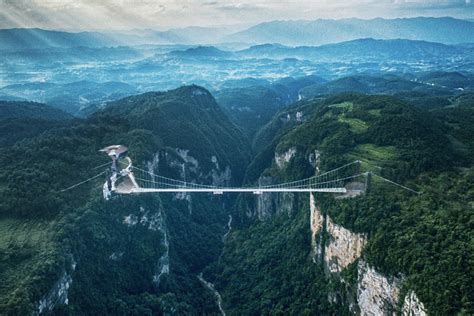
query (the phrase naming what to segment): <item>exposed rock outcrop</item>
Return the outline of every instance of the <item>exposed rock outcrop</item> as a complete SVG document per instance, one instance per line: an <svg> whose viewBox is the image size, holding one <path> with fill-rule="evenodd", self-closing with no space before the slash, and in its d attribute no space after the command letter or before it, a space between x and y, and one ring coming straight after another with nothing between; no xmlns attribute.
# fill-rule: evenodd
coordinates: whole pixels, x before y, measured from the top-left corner
<svg viewBox="0 0 474 316"><path fill-rule="evenodd" d="M404 316L424 316L428 315L424 306L424 305L418 298L414 291L410 291L405 297L404 302L402 309L402 312Z"/></svg>
<svg viewBox="0 0 474 316"><path fill-rule="evenodd" d="M51 312L58 305L67 305L69 302L68 296L68 292L72 282L72 273L76 267L76 263L72 257L71 262L69 268L63 270L60 277L57 281L48 292L48 293L43 296L38 303L37 310L35 313L36 315Z"/></svg>
<svg viewBox="0 0 474 316"><path fill-rule="evenodd" d="M156 266L155 273L153 277L153 282L158 286L163 275L168 274L170 270L169 249L169 241L164 212L161 207L154 211L150 211L141 206L138 213L125 216L123 220L123 224L132 227L138 225L145 226L148 230L161 232L163 236L162 245L165 249L165 251L158 261ZM121 253L114 253L108 258L115 261L119 260L123 256L123 252Z"/></svg>
<svg viewBox="0 0 474 316"><path fill-rule="evenodd" d="M401 279L395 277L389 278L378 272L374 268L369 266L365 261L360 260L358 266L357 299L361 315L395 315L400 293Z"/></svg>
<svg viewBox="0 0 474 316"><path fill-rule="evenodd" d="M220 313L222 316L226 316L226 314L222 306L222 298L219 292L215 289L214 284L205 280L202 273L201 272L198 276L199 281L209 290L211 291L216 298L217 303Z"/></svg>
<svg viewBox="0 0 474 316"><path fill-rule="evenodd" d="M352 232L340 225L334 223L330 217L322 214L316 205L314 194L310 194L310 214L312 249L314 253L313 260L320 262L323 258L326 268L332 273L338 273L355 261L361 256L364 247L367 241L367 237L365 235ZM327 234L327 242L322 246L322 234L325 230ZM322 250L324 246L324 257Z"/></svg>
<svg viewBox="0 0 474 316"><path fill-rule="evenodd" d="M153 282L158 286L159 286L162 276L166 274L169 274L170 270L169 245L168 235L164 213L160 208L153 218L150 224L150 226L152 222L154 230L158 230L163 234L163 238L162 245L165 249L165 251L158 261L154 276L153 277Z"/></svg>
<svg viewBox="0 0 474 316"><path fill-rule="evenodd" d="M273 193L261 194L257 196L256 201L256 215L259 220L264 220L269 218L276 214L285 213L290 214L293 209L295 196L293 193L283 192L278 194ZM274 184L274 178L267 176L263 176L259 178L259 186L262 186Z"/></svg>
<svg viewBox="0 0 474 316"><path fill-rule="evenodd" d="M216 169L212 169L210 173L210 175L212 179L212 185L215 186L228 186L230 183L232 177L232 173L230 168L228 165L224 170Z"/></svg>
<svg viewBox="0 0 474 316"><path fill-rule="evenodd" d="M295 155L297 151L296 152L296 148L292 147L285 152L280 154L276 153L275 154L275 162L278 168L281 169L285 166L285 164L289 162Z"/></svg>
<svg viewBox="0 0 474 316"><path fill-rule="evenodd" d="M329 300L335 304L343 297L353 314L370 315L395 315L400 312L399 303L403 300L402 314L408 316L427 316L426 308L413 291L409 291L405 297L400 297L401 288L403 281L403 277L387 277L361 259L363 249L367 242L367 235L355 233L337 224L328 216L323 214L316 204L314 195L310 193L310 221L312 254L314 263L323 263L325 268L328 273L337 275L354 262L359 259L357 267L358 278L356 284L350 285L346 283L344 291L348 291L347 295L341 295L336 292L329 294ZM324 233L327 238L323 241Z"/></svg>
<svg viewBox="0 0 474 316"><path fill-rule="evenodd" d="M309 154L308 159L309 164L315 169L315 173L317 176L320 172L321 153L319 150L315 150L314 152Z"/></svg>
<svg viewBox="0 0 474 316"><path fill-rule="evenodd" d="M324 217L316 205L315 201L314 194L310 193L310 214L311 236L311 240L313 261L321 262L323 253L322 252L322 236L323 226L325 225L324 221Z"/></svg>
<svg viewBox="0 0 474 316"><path fill-rule="evenodd" d="M172 161L170 165L172 166L175 165L179 166L181 170L181 174L180 175L182 179L186 180L187 178L187 174L186 172L188 168L190 172L192 172L196 174L198 173L199 164L197 159L189 155L189 150L182 149L176 148L176 152L182 160L182 162L176 161Z"/></svg>
<svg viewBox="0 0 474 316"><path fill-rule="evenodd" d="M325 253L324 258L326 265L330 272L334 273L338 273L359 258L366 243L367 239L365 235L352 232L340 225L334 223L328 215L326 222L326 229L328 236L328 241L325 246Z"/></svg>

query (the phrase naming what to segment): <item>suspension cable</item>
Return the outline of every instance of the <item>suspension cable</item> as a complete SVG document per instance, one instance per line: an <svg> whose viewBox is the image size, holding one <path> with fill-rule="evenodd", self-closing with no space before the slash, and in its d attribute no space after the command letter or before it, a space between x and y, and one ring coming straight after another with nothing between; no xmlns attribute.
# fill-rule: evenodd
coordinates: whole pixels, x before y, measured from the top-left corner
<svg viewBox="0 0 474 316"><path fill-rule="evenodd" d="M92 177L80 182L73 185L64 189L63 189L58 192L65 192L74 188L90 181L97 178L102 175L106 173L108 171L106 170Z"/></svg>
<svg viewBox="0 0 474 316"><path fill-rule="evenodd" d="M91 169L98 169L105 166L112 164L112 163L110 160L109 162L102 164Z"/></svg>
<svg viewBox="0 0 474 316"><path fill-rule="evenodd" d="M402 188L416 194L420 195L421 193L421 192L413 190L413 189L407 187L395 182L378 175L374 173L370 172L370 174L371 174L382 180L394 185Z"/></svg>

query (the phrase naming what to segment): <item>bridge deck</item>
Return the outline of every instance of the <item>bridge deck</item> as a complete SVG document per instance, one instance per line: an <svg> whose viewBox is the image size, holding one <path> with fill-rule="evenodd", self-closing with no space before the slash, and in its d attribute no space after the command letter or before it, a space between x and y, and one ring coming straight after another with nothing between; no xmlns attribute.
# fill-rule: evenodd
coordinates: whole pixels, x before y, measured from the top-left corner
<svg viewBox="0 0 474 316"><path fill-rule="evenodd" d="M151 188L133 188L129 193L149 193L154 192L161 193L175 193L184 192L191 193L206 192L216 194L231 193L229 192L237 193L241 193L245 192L257 194L265 193L286 192L315 192L338 193L345 193L347 192L346 188L282 188L260 188L255 188L163 188L159 189Z"/></svg>

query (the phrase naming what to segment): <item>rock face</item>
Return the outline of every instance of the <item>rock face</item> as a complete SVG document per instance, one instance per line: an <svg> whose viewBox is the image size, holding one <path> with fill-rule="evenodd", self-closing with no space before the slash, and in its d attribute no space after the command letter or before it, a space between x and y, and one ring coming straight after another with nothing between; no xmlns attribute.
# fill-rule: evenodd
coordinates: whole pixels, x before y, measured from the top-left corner
<svg viewBox="0 0 474 316"><path fill-rule="evenodd" d="M165 248L165 251L158 261L155 274L153 277L153 281L158 287L160 282L163 275L169 274L170 270L169 246L168 233L166 228L166 224L164 215L161 208L157 214L156 221L156 229L160 231L164 236L162 244Z"/></svg>
<svg viewBox="0 0 474 316"><path fill-rule="evenodd" d="M52 287L42 298L38 303L36 314L48 313L52 311L58 305L66 305L69 303L68 296L68 292L72 282L72 273L76 267L76 262L71 258L71 264L69 269L63 271L60 277L56 283ZM70 269L70 272L66 271Z"/></svg>
<svg viewBox="0 0 474 316"><path fill-rule="evenodd" d="M323 253L322 252L322 235L321 233L325 224L324 221L325 220L322 214L319 209L316 205L315 201L314 194L310 193L310 214L311 236L311 242L313 254L313 261L321 262Z"/></svg>
<svg viewBox="0 0 474 316"><path fill-rule="evenodd" d="M256 215L259 220L264 220L269 218L276 214L285 213L289 214L293 210L295 194L291 193L283 192L285 193L271 193L258 195L256 199ZM274 178L266 176L259 177L259 186L269 185L274 183Z"/></svg>
<svg viewBox="0 0 474 316"><path fill-rule="evenodd" d="M190 176L191 173L198 174L199 168L199 164L197 160L189 154L189 150L187 150L176 148L175 153L182 159L178 160L173 159L168 162L171 167L179 168L181 179L185 181L189 181Z"/></svg>
<svg viewBox="0 0 474 316"><path fill-rule="evenodd" d="M309 154L308 159L309 164L315 169L315 173L317 176L320 172L321 153L319 150L315 150L314 152Z"/></svg>
<svg viewBox="0 0 474 316"><path fill-rule="evenodd" d="M404 316L424 316L428 315L424 306L422 302L419 300L414 291L411 291L405 296L404 303L402 308L402 312Z"/></svg>
<svg viewBox="0 0 474 316"><path fill-rule="evenodd" d="M376 271L373 267L371 267L364 261L360 259L358 266L357 299L361 315L396 315L396 308L399 301L399 297L401 284L401 280L394 277L390 279Z"/></svg>
<svg viewBox="0 0 474 316"><path fill-rule="evenodd" d="M287 163L295 156L296 152L296 148L292 147L285 152L280 154L275 153L275 162L278 168L281 169L285 166L286 162Z"/></svg>
<svg viewBox="0 0 474 316"><path fill-rule="evenodd" d="M212 169L210 173L210 175L212 179L212 185L215 186L228 186L231 180L232 176L231 170L229 166L227 166L224 170L220 170L217 164L217 169Z"/></svg>
<svg viewBox="0 0 474 316"><path fill-rule="evenodd" d="M423 304L412 290L403 298L399 297L403 278L388 277L380 273L361 259L363 249L367 242L367 236L353 232L335 223L329 216L322 214L321 210L317 207L314 195L310 193L310 212L311 246L314 263L322 263L329 274L338 274L352 263L359 259L358 266L358 278L357 283L352 285L355 298L351 299L352 295L337 295L336 291L328 297L331 302L338 303L338 297L349 297L347 303L354 314L369 315L395 315L400 312L398 308L400 300L404 299L401 313L408 316L426 316L427 312ZM321 237L326 234L326 241Z"/></svg>
<svg viewBox="0 0 474 316"><path fill-rule="evenodd" d="M367 240L366 236L362 234L354 233L338 224L335 224L329 216L324 216L317 207L315 201L314 194L310 194L310 215L312 248L314 253L313 260L320 262L323 258L326 268L332 273L339 273L350 264L357 260L361 255ZM321 237L324 230L327 234L327 242L323 246ZM324 257L322 250L324 246Z"/></svg>
<svg viewBox="0 0 474 316"><path fill-rule="evenodd" d="M365 235L354 233L340 225L334 224L330 217L327 217L326 224L326 229L329 239L325 247L325 253L324 260L330 272L335 273L339 273L350 264L359 258L366 243L367 239Z"/></svg>

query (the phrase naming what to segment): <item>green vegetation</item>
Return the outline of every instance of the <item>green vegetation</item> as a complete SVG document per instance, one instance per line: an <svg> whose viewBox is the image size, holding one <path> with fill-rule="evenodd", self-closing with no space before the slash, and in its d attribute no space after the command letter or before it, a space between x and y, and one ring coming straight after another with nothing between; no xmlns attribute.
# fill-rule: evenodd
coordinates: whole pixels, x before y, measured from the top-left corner
<svg viewBox="0 0 474 316"><path fill-rule="evenodd" d="M372 144L362 144L355 147L354 149L349 155L351 158L354 157L354 160L363 160L363 165L365 162L366 166L364 167L370 167L371 164L376 166L390 164L390 162L394 162L397 156L396 147L392 146L385 146L383 147Z"/></svg>
<svg viewBox="0 0 474 316"><path fill-rule="evenodd" d="M297 104L279 113L257 136L256 142L267 143L249 166L246 179L253 182L261 175L269 175L280 181L293 180L312 175L314 170L308 161L308 156L316 150L321 151L321 170L327 170L357 159L362 160L361 171L368 170L415 188L424 194L418 195L407 192L374 178L370 192L364 196L345 200L335 200L328 196L320 195L318 199L322 209L336 222L353 231L366 233L370 238L364 252L365 260L387 275L404 274L406 289L413 289L431 313L441 315L474 313L473 281L474 245L471 234L474 229L474 209L471 201L474 193L473 169L460 171L471 164L473 138L468 135L474 122L470 106L440 109L430 112L416 108L391 97L345 94ZM292 240L298 238L300 232L292 229L298 226L295 218L301 217L300 227L309 227L308 209L299 205L289 217L284 214L276 215L267 222L255 222L244 213L254 202L249 198L241 201L236 210L238 227L227 243L217 270L217 283L224 296L225 305L231 313L244 314L250 309L273 313L305 313L297 298L293 298L295 305L281 306L273 287L290 282L297 284L300 270L308 274L309 284L318 284L318 293L331 293L345 297L345 291L354 291L350 287L338 285L324 276L317 265L309 264L313 272L307 272L303 263L309 261L310 246L308 240L293 244ZM281 153L296 147L297 153L281 171L272 164L275 151ZM307 120L299 126L282 122L281 118L291 111L303 111ZM356 282L356 267L352 265L341 274L346 281ZM325 303L311 310L323 314L336 307ZM311 277L324 278L324 286ZM300 257L301 253L305 254L306 261ZM290 292L283 297L292 297Z"/></svg>
<svg viewBox="0 0 474 316"><path fill-rule="evenodd" d="M278 111L296 101L299 97L299 92L303 87L318 83L324 82L324 79L314 76L307 76L296 79L290 77L279 80L272 84L265 81L263 82L247 80L252 83L250 84L245 80L240 80L232 86L228 82L224 83L224 88L215 93L217 101L225 110L238 126L242 128L243 132L251 139L264 125L268 123ZM244 84L243 88L237 84ZM253 147L258 150L258 147Z"/></svg>
<svg viewBox="0 0 474 316"><path fill-rule="evenodd" d="M23 139L34 137L44 132L55 128L59 128L66 125L67 120L73 118L62 111L43 104L32 102L14 102L0 101L0 147L10 146Z"/></svg>
<svg viewBox="0 0 474 316"><path fill-rule="evenodd" d="M202 286L196 276L211 262L216 260L221 251L223 233L228 217L222 205L230 202L206 196L191 196L192 203L172 196L117 196L107 203L102 200L101 189L105 175L65 193L60 190L103 171L93 168L110 160L97 150L111 144L121 143L129 146L131 158L139 166L153 159L154 153L160 156L160 173L177 175L170 161L176 158L175 148L185 149L198 160L201 174L197 173L195 181L207 183L211 180L206 175L212 166L211 157L216 156L221 167L231 166L233 179L237 183L242 178L248 155L246 142L239 131L227 118L206 90L193 86L165 93L147 94L118 101L88 119L55 124L58 128L46 130L38 135L32 135L0 149L0 177L7 180L0 186L0 260L2 283L0 290L0 310L3 315L29 314L37 309L39 300L52 289L64 271L73 275L69 291L69 304L56 307L55 312L61 314L120 314L143 315L175 312L180 314L217 313L217 307L211 292ZM152 280L159 271L158 263L165 252L163 230L168 234L170 271L161 277L159 287ZM137 219L129 226L123 222L128 215ZM157 214L161 214L162 227L158 229ZM181 114L187 112L187 120Z"/></svg>
<svg viewBox="0 0 474 316"><path fill-rule="evenodd" d="M0 102L0 118L4 119L21 118L27 118L49 120L59 120L70 119L73 117L60 110L41 103L31 102L2 101Z"/></svg>
<svg viewBox="0 0 474 316"><path fill-rule="evenodd" d="M0 310L5 312L14 307L16 312L21 313L25 313L29 310L28 301L43 289L38 284L45 277L57 277L54 268L57 268L58 254L58 244L55 238L56 231L55 230L56 223L44 220L40 221L33 221L8 218L0 220L0 276L2 280L0 287L0 297L9 298L8 302L2 299L0 303Z"/></svg>
<svg viewBox="0 0 474 316"><path fill-rule="evenodd" d="M155 137L159 137L162 144L167 147L184 149L189 150L189 154L197 159L204 172L209 172L213 165L210 158L214 155L219 158L219 164L224 167L233 166L234 181L239 184L249 158L248 144L242 133L229 119L218 105L210 93L206 90L197 86L187 86L164 93L149 93L130 97L111 103L100 115L118 115L128 118L132 128L145 129L152 132ZM186 119L183 119L183 113L186 113Z"/></svg>
<svg viewBox="0 0 474 316"><path fill-rule="evenodd" d="M275 113L289 102L285 94L286 90L281 92L273 88L261 86L246 88L235 88L222 90L216 94L217 101L219 102L229 115L242 129L247 135L252 136L265 124L272 118Z"/></svg>
<svg viewBox="0 0 474 316"><path fill-rule="evenodd" d="M320 169L328 170L357 159L362 161L360 172L369 170L422 192L414 195L374 178L368 194L351 199L337 200L328 195L317 195L323 212L348 229L367 234L369 239L363 258L387 275L404 274L404 290L413 289L432 315L474 314L474 239L474 168L474 115L471 95L467 93L451 98L447 107L416 107L395 97L346 94L299 102L283 109L270 104L271 110L259 124L266 124L255 135L251 143L241 130L226 115L207 91L196 85L162 93L149 93L116 101L85 120L67 120L56 117L41 106L35 109L39 114L26 111L0 123L0 182L0 312L7 315L30 314L37 309L38 303L64 273L73 275L68 295L69 304L55 307L54 314L120 314L129 315L176 314L218 314L215 298L195 277L201 272L221 292L225 312L236 315L273 315L350 314L346 306L329 303L328 296L351 297L357 277L356 263L351 265L340 274L347 283L343 285L312 260L307 195L294 195L289 212L270 213L270 220L255 220L255 197L251 195L227 198L195 194L186 198L174 195L118 196L105 203L100 194L103 177L65 193L60 190L100 172L93 168L109 161L97 150L107 145L121 143L129 146L131 158L138 167L156 158L159 173L177 178L184 167L192 181L210 183L214 155L222 169L230 165L234 185L256 183L262 175L281 181L297 180L315 174L309 157L317 151L321 154ZM296 155L281 169L274 165L275 153L282 153L296 147ZM198 161L199 170L192 172L175 149L189 150L188 154ZM152 280L161 271L160 261L167 252L171 271L161 275L159 285ZM233 207L232 230L223 243L229 211ZM255 92L255 99L276 100L263 89ZM385 84L389 87L409 84L388 78ZM304 116L301 122L291 119L298 111ZM257 153L250 163L250 147ZM426 95L415 94L426 103ZM275 198L268 204L282 203ZM236 89L233 101L240 96Z"/></svg>
<svg viewBox="0 0 474 316"><path fill-rule="evenodd" d="M296 211L290 215L284 214L277 216L266 222L258 222L245 230L237 230L229 235L223 254L219 263L214 269L218 279L216 284L224 299L224 308L228 314L235 315L309 315L320 314L325 315L334 314L341 315L345 313L350 314L341 306L331 306L327 300L328 283L324 277L322 267L314 264L310 255L311 247L307 198L305 202L295 207Z"/></svg>

